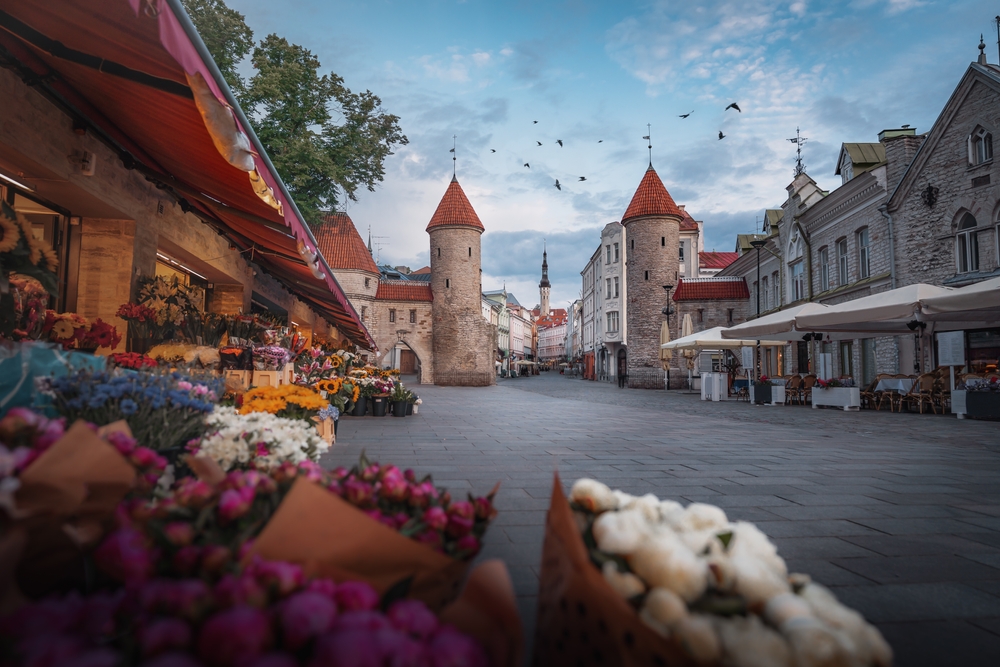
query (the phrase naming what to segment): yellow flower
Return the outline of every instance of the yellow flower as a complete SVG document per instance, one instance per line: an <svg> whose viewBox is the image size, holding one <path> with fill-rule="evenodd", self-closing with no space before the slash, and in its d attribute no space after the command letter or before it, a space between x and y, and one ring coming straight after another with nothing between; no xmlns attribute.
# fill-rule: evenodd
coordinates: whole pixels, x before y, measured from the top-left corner
<svg viewBox="0 0 1000 667"><path fill-rule="evenodd" d="M61 319L55 323L52 329L53 335L58 339L67 339L73 336L75 328L72 322L65 319Z"/></svg>
<svg viewBox="0 0 1000 667"><path fill-rule="evenodd" d="M38 264L42 257L42 246L32 233L25 236L29 250L29 262L34 265Z"/></svg>
<svg viewBox="0 0 1000 667"><path fill-rule="evenodd" d="M17 245L20 237L20 233L16 224L4 215L0 215L0 252L7 252L13 250Z"/></svg>
<svg viewBox="0 0 1000 667"><path fill-rule="evenodd" d="M49 247L42 250L42 255L44 262L44 268L51 272L55 272L58 267L59 262L57 253Z"/></svg>

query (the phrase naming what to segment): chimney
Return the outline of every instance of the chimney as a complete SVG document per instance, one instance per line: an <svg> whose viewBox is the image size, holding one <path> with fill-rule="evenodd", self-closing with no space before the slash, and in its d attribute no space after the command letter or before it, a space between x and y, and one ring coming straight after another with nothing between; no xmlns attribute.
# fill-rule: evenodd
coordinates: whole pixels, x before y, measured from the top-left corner
<svg viewBox="0 0 1000 667"><path fill-rule="evenodd" d="M878 135L879 140L885 148L887 167L887 186L889 194L893 192L917 152L925 137L917 136L914 128L905 125L899 128L882 130Z"/></svg>

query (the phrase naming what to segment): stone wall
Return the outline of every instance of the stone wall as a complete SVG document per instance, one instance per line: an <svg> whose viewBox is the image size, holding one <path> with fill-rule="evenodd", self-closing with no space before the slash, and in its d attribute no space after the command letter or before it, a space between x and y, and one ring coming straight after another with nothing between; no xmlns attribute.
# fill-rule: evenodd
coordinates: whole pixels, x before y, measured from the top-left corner
<svg viewBox="0 0 1000 667"><path fill-rule="evenodd" d="M655 367L662 368L659 356L660 327L663 320L662 309L666 304L664 285L677 285L679 266L679 218L674 216L643 216L625 221L627 266L626 275L628 302L627 310L628 330L628 365L630 374L635 369Z"/></svg>
<svg viewBox="0 0 1000 667"><path fill-rule="evenodd" d="M417 356L421 367L420 384L434 384L434 355L433 346L434 334L432 302L400 301L380 301L374 304L372 325L369 329L379 348L378 365L383 366L383 360L399 342L405 343ZM389 322L389 310L396 310L396 322ZM416 323L410 323L410 310L416 311Z"/></svg>
<svg viewBox="0 0 1000 667"><path fill-rule="evenodd" d="M84 218L78 228L80 235L80 252L77 299L74 310L89 319L100 318L104 321L115 324L124 337L126 323L116 317L117 308L130 300L132 265L132 258L136 226L134 221ZM124 348L124 339L120 346Z"/></svg>
<svg viewBox="0 0 1000 667"><path fill-rule="evenodd" d="M436 384L481 386L495 383L494 351L496 342L495 328L482 318L481 259L481 230L465 226L433 227L430 232L430 244L433 303L433 377Z"/></svg>

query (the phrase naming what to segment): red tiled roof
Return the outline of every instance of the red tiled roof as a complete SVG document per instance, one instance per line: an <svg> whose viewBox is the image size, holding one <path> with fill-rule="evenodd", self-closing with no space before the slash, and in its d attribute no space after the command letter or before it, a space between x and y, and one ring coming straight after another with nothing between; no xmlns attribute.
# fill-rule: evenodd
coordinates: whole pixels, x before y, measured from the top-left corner
<svg viewBox="0 0 1000 667"><path fill-rule="evenodd" d="M536 325L538 329L552 327L567 323L568 316L566 309L560 309L551 309L549 315L536 320Z"/></svg>
<svg viewBox="0 0 1000 667"><path fill-rule="evenodd" d="M456 178L453 178L426 228L427 232L437 226L457 225L468 226L484 231L484 227Z"/></svg>
<svg viewBox="0 0 1000 667"><path fill-rule="evenodd" d="M680 223L680 229L687 231L697 231L698 227L697 223L689 213L685 209L681 209L683 217Z"/></svg>
<svg viewBox="0 0 1000 667"><path fill-rule="evenodd" d="M405 281L380 281L377 290L375 298L378 300L397 301L421 301L428 302L433 301L431 287L428 283Z"/></svg>
<svg viewBox="0 0 1000 667"><path fill-rule="evenodd" d="M684 215L677 206L668 192L654 169L650 165L640 183L626 211L621 220L622 224L635 217L657 215L657 216L670 215L683 219Z"/></svg>
<svg viewBox="0 0 1000 667"><path fill-rule="evenodd" d="M707 269L723 269L740 257L738 252L714 252L699 252L699 262L701 267Z"/></svg>
<svg viewBox="0 0 1000 667"><path fill-rule="evenodd" d="M312 228L318 248L332 269L350 269L367 271L378 275L379 270L350 217L345 213L337 212L324 216L322 225Z"/></svg>
<svg viewBox="0 0 1000 667"><path fill-rule="evenodd" d="M750 295L746 281L740 277L727 276L689 279L681 279L673 295L673 301L728 300L749 299Z"/></svg>
<svg viewBox="0 0 1000 667"><path fill-rule="evenodd" d="M429 266L426 266L411 272L411 275L419 275L430 274L431 270Z"/></svg>

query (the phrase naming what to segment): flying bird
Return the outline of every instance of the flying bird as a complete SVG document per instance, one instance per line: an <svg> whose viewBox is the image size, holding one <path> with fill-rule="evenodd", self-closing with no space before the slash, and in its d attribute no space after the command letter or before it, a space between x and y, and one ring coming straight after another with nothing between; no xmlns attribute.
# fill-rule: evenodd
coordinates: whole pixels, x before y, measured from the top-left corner
<svg viewBox="0 0 1000 667"><path fill-rule="evenodd" d="M739 106L735 102L728 105L725 110L734 109L739 112L741 113L741 110Z"/></svg>
<svg viewBox="0 0 1000 667"><path fill-rule="evenodd" d="M530 168L530 164L525 162L523 166L527 168Z"/></svg>
<svg viewBox="0 0 1000 667"><path fill-rule="evenodd" d="M449 149L449 153L450 152L454 153L455 152L455 148L451 148L453 149Z"/></svg>
<svg viewBox="0 0 1000 667"><path fill-rule="evenodd" d="M494 149L490 149L491 154L492 153L494 153L497 151Z"/></svg>
<svg viewBox="0 0 1000 667"><path fill-rule="evenodd" d="M727 135L724 135L722 131L719 131L718 135L718 139L720 140L724 139Z"/></svg>
<svg viewBox="0 0 1000 667"><path fill-rule="evenodd" d="M558 139L556 143L561 147L563 146L563 141Z"/></svg>
<svg viewBox="0 0 1000 667"><path fill-rule="evenodd" d="M542 143L538 141L536 141L536 142L538 146L542 146Z"/></svg>
<svg viewBox="0 0 1000 667"><path fill-rule="evenodd" d="M579 176L579 181L582 182L587 180L586 177L581 176L580 178Z"/></svg>
<svg viewBox="0 0 1000 667"><path fill-rule="evenodd" d="M677 116L680 118L685 119L690 116L693 112L695 110L691 110L693 111Z"/></svg>
<svg viewBox="0 0 1000 667"><path fill-rule="evenodd" d="M598 143L603 143L603 140L599 140Z"/></svg>
<svg viewBox="0 0 1000 667"><path fill-rule="evenodd" d="M554 186L559 190L561 191L561 185L558 179L556 179Z"/></svg>
<svg viewBox="0 0 1000 667"><path fill-rule="evenodd" d="M537 124L538 122L539 121L535 120L534 119L533 124Z"/></svg>

